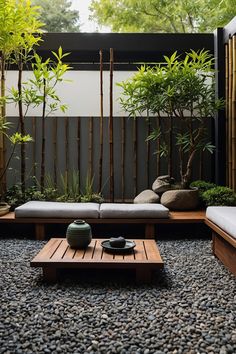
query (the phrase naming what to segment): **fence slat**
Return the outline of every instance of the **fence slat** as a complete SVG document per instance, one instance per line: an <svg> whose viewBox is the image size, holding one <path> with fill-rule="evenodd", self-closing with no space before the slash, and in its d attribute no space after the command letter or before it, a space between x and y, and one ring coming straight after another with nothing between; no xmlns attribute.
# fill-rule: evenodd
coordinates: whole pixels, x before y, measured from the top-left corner
<svg viewBox="0 0 236 354"><path fill-rule="evenodd" d="M57 147L57 119L55 116L53 123L53 132L52 130L53 138L52 136L53 142L53 172L54 186L56 189L57 185L57 168L58 164Z"/></svg>

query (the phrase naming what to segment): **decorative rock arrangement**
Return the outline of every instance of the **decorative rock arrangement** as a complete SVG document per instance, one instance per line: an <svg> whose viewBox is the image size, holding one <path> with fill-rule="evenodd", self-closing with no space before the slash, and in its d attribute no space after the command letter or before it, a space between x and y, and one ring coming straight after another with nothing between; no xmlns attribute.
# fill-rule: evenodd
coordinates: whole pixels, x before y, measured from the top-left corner
<svg viewBox="0 0 236 354"><path fill-rule="evenodd" d="M138 204L147 203L158 203L160 202L160 198L154 191L150 190L145 190L140 193L140 194L135 197L134 202L134 203Z"/></svg>
<svg viewBox="0 0 236 354"><path fill-rule="evenodd" d="M172 210L191 210L196 209L199 203L199 198L198 189L187 189L183 190L179 189L180 190L169 190L162 194L161 200L161 204L162 204L166 207Z"/></svg>
<svg viewBox="0 0 236 354"><path fill-rule="evenodd" d="M165 176L160 176L153 182L152 189L155 193L163 193L171 189L171 183L172 185L174 181L173 177L172 179L169 175L163 175Z"/></svg>
<svg viewBox="0 0 236 354"><path fill-rule="evenodd" d="M164 175L158 177L153 183L152 190L147 189L143 191L138 195L134 199L134 203L160 203L166 207L171 210L193 210L197 208L199 204L199 197L197 189L184 189L174 188L174 179L168 175Z"/></svg>

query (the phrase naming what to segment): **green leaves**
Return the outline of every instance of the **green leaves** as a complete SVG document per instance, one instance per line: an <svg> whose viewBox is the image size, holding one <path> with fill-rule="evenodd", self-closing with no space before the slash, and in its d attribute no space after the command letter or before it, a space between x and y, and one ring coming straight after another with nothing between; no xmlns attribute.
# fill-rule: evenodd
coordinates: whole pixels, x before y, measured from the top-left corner
<svg viewBox="0 0 236 354"><path fill-rule="evenodd" d="M21 144L33 141L32 137L29 134L25 135L20 134L22 133L17 132L16 133L9 137L10 142L14 145L19 144Z"/></svg>
<svg viewBox="0 0 236 354"><path fill-rule="evenodd" d="M176 52L169 57L165 56L163 63L159 63L152 67L142 66L130 79L119 84L119 86L123 89L120 100L121 105L126 112L132 117L140 116L149 112L148 116L154 115L159 118L160 126L153 130L146 140L151 141L157 140L159 147L158 154L162 157L169 156L168 153L172 150L170 146L173 140L179 152L180 164L180 175L184 181L183 185L188 185L191 174L191 169L194 157L197 151L207 151L211 153L214 151L214 146L208 141L206 125L208 119L213 119L218 109L222 108L224 104L223 100L215 100L215 93L213 63L213 59L208 51L203 51L196 52L192 50L182 59L178 56ZM178 117L178 123L175 121ZM184 164L186 168L184 172Z"/></svg>
<svg viewBox="0 0 236 354"><path fill-rule="evenodd" d="M60 103L60 98L56 91L56 85L60 82L65 81L64 76L70 68L68 65L63 63L62 59L70 53L63 53L61 46L58 50L58 53L54 52L53 53L55 60L49 58L44 61L36 52L34 58L34 63L32 63L33 73L33 77L24 87L22 98L21 98L25 104L30 103L38 107L40 104L44 104L46 109L46 115L48 116L52 114L58 110L58 109L65 113L67 109L67 105L63 104L62 106Z"/></svg>
<svg viewBox="0 0 236 354"><path fill-rule="evenodd" d="M121 0L117 1L113 0L93 0L91 5L92 17L95 20L101 25L110 26L114 32L144 32L185 33L208 32L212 32L218 27L224 27L233 17L235 13L235 0L226 0L222 1L216 0L199 0L195 1L189 0L162 1L158 0Z"/></svg>

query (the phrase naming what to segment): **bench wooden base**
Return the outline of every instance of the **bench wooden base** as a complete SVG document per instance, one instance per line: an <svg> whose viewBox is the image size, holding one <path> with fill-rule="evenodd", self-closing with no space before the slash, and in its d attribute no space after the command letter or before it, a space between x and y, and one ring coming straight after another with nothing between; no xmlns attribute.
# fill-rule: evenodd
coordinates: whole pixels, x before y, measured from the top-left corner
<svg viewBox="0 0 236 354"><path fill-rule="evenodd" d="M155 224L179 224L204 223L205 219L205 211L201 210L199 211L175 212L170 212L170 217L165 219L105 219L85 219L89 224L93 225L118 224L127 224L144 225L144 237L148 239L155 237ZM0 217L0 223L27 224L33 224L35 228L35 236L37 240L45 240L45 226L48 224L70 224L75 219L61 219L43 218L45 219L37 218L15 218L14 212L12 212Z"/></svg>
<svg viewBox="0 0 236 354"><path fill-rule="evenodd" d="M212 222L210 220L206 219L205 223L212 229L212 246L213 254L232 272L235 276L236 274L236 239L232 237Z"/></svg>
<svg viewBox="0 0 236 354"><path fill-rule="evenodd" d="M153 240L134 240L137 246L130 253L124 254L114 254L105 252L101 245L102 239L93 239L89 246L85 249L77 250L70 248L66 239L60 238L52 238L43 248L30 263L31 267L42 267L43 271L43 276L46 281L56 281L59 269L79 269L79 270L87 268L104 269L117 269L122 270L127 269L131 269L135 270L137 282L144 282L146 283L151 281L152 271L158 269L163 268L164 265L159 252L156 242Z"/></svg>

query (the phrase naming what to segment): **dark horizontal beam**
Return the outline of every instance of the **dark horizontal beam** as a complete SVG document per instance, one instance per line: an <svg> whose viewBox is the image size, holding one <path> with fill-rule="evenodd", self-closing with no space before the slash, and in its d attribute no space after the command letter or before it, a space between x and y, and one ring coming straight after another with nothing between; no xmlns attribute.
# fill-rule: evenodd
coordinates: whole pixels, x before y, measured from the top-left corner
<svg viewBox="0 0 236 354"><path fill-rule="evenodd" d="M67 58L67 62L80 63L99 63L99 50L102 49L104 62L109 62L109 52L110 48L114 48L114 59L116 63L150 62L162 60L163 55L168 55L176 51L180 54L190 50L190 49L197 50L205 49L210 51L213 55L214 51L214 38L213 34L151 34L147 33L143 34L135 34L127 33L123 34L117 33L46 33L42 36L44 40L37 51L43 57L49 57L51 50L56 51L61 46L64 52L72 53Z"/></svg>

